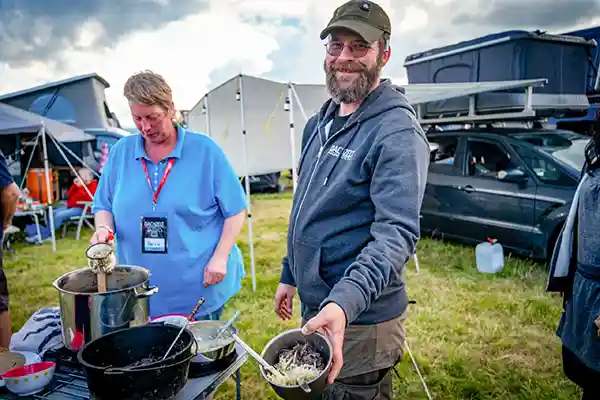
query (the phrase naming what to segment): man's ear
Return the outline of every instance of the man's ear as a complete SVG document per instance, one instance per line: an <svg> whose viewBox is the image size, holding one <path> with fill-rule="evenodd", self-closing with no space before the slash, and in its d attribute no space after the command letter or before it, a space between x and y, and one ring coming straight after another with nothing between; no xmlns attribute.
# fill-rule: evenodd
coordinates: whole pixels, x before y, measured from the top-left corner
<svg viewBox="0 0 600 400"><path fill-rule="evenodd" d="M382 62L384 66L386 65L390 58L391 54L391 46L388 44L386 49L383 54L382 58Z"/></svg>

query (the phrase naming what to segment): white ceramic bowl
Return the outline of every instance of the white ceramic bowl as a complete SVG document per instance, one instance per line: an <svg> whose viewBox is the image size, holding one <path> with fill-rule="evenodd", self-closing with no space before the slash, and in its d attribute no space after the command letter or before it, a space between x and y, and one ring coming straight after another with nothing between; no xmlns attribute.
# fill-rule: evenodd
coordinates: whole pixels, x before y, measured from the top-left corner
<svg viewBox="0 0 600 400"><path fill-rule="evenodd" d="M45 362L39 362L20 367L17 367L8 371L2 375L6 388L11 392L20 396L30 396L43 390L51 381L55 371L56 363L47 361Z"/></svg>

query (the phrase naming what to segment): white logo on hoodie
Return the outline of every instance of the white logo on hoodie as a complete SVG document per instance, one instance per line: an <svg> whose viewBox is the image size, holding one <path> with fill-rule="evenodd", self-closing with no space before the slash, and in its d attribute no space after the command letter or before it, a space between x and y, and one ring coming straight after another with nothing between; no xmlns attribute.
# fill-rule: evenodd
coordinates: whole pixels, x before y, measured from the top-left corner
<svg viewBox="0 0 600 400"><path fill-rule="evenodd" d="M351 161L353 158L355 151L350 149L342 148L341 146L333 145L332 145L328 152L328 155L335 157L341 157L341 159L347 161Z"/></svg>

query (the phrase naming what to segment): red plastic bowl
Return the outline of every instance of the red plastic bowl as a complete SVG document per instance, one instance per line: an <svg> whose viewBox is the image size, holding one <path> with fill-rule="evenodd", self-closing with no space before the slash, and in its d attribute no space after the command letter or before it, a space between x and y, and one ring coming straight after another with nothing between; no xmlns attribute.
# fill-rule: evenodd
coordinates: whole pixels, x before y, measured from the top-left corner
<svg viewBox="0 0 600 400"><path fill-rule="evenodd" d="M52 368L56 366L56 362L44 361L31 364L25 366L17 367L8 371L1 376L4 378L19 378L44 371Z"/></svg>

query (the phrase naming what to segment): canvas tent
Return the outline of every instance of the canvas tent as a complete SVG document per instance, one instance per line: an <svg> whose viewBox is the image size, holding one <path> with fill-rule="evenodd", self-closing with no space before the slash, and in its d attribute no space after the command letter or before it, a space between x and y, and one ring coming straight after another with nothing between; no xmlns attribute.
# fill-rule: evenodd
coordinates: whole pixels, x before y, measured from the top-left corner
<svg viewBox="0 0 600 400"><path fill-rule="evenodd" d="M296 189L296 168L300 155L300 148L303 129L308 119L315 114L329 97L325 85L285 83L239 74L205 94L201 99L187 114L187 123L190 130L209 135L224 151L239 177L245 177L248 206L248 228L253 289L256 290L255 264L248 176L271 173L289 169L293 171L293 184ZM424 109L429 103L459 98L465 99L469 105L467 116L455 116L455 121L467 119L535 118L536 114L532 100L534 87L540 87L547 83L547 79L531 79L533 80L462 83L402 85L409 103L415 108L422 123L429 122L422 118ZM523 90L522 101L522 110L512 110L508 113L485 116L477 115L475 96L484 93L508 90ZM581 108L590 105L576 104ZM431 119L432 123L439 120Z"/></svg>
<svg viewBox="0 0 600 400"><path fill-rule="evenodd" d="M75 127L55 121L21 109L0 103L0 136L10 135L27 134L35 135L35 139L34 148L41 138L42 151L44 160L45 180L47 193L51 193L50 184L50 175L48 159L48 150L47 139L49 138L69 165L74 174L79 177L77 172L68 159L64 151L68 152L80 162L84 165L86 164L67 148L63 143L73 142L77 142L96 139L94 137ZM53 251L56 251L56 240L54 230L54 225L52 205L50 202L48 211L52 241ZM31 154L30 163L35 151L35 147ZM29 162L27 168L29 168Z"/></svg>

